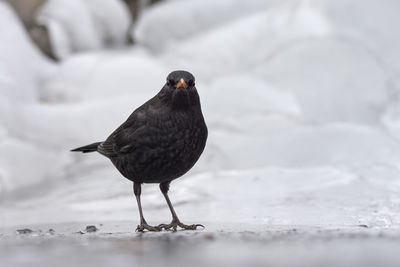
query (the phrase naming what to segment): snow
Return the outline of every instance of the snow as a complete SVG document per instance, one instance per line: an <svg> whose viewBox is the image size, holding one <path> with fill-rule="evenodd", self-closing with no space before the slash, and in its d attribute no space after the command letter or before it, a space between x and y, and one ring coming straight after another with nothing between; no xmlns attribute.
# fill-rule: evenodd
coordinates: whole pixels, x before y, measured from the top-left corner
<svg viewBox="0 0 400 267"><path fill-rule="evenodd" d="M190 39L179 43L179 44L169 48L170 52L163 55L164 63L172 68L177 65L192 69L201 76L210 79L217 75L224 75L241 73L246 72L268 61L268 59L278 51L280 47L284 47L299 38L319 37L328 34L330 30L330 26L318 10L307 5L297 5L284 3L267 9L262 9L251 15L235 20L230 23L212 29L204 33L197 35ZM214 67L209 69L209 62L213 62ZM196 65L191 63L196 61Z"/></svg>
<svg viewBox="0 0 400 267"><path fill-rule="evenodd" d="M358 46L347 41L334 38L324 38L320 39L305 40L296 44L270 59L267 64L258 68L258 73L263 77L267 76L279 87L293 92L301 103L307 118L316 122L337 121L345 121L366 122L379 120L380 115L389 99L389 95L386 87L387 75L380 65L369 53ZM291 76L291 80L285 80L283 76ZM302 68L303 63L307 61L307 68ZM365 76L366 72L371 75Z"/></svg>
<svg viewBox="0 0 400 267"><path fill-rule="evenodd" d="M114 0L84 0L86 1L76 0L65 1L59 0L48 0L38 12L38 22L48 28L52 47L57 58L64 59L68 57L72 54L80 51L97 50L109 46L119 47L123 46L126 42L128 35L127 33L130 27L130 15L127 10L122 1Z"/></svg>
<svg viewBox="0 0 400 267"><path fill-rule="evenodd" d="M18 121L14 120L18 115L23 114L22 108L26 105L37 102L39 97L38 92L38 88L45 78L52 74L54 70L54 65L44 58L30 40L25 31L22 24L17 20L14 11L5 3L0 1L0 34L2 38L0 45L0 135L0 193L21 186L26 182L26 184L32 184L44 178L46 171L46 165L40 161L50 157L45 153L37 155L37 150L40 145L39 143L27 143L27 140L20 140L18 135L26 129L18 127ZM23 173L24 168L32 174Z"/></svg>
<svg viewBox="0 0 400 267"><path fill-rule="evenodd" d="M152 6L142 15L134 30L133 35L137 42L155 51L162 50L173 46L177 42L189 39L210 29L218 27L233 20L238 19L247 15L257 12L258 9L276 5L280 1L272 0L264 1L256 0L252 0L244 2L239 0L222 0L217 2L209 0L203 1L190 0L188 1L171 1Z"/></svg>
<svg viewBox="0 0 400 267"><path fill-rule="evenodd" d="M389 73L399 73L400 64L398 47L400 43L400 34L392 30L394 25L398 25L400 19L397 15L400 5L399 1L391 0L386 0L383 2L372 0L363 1L362 9L358 7L360 1L354 0L344 0L334 1L325 0L321 1L314 1L317 6L324 11L326 17L334 26L334 30L337 34L350 37L361 42L363 46L369 48L373 54L385 64ZM344 9L352 11L350 17L349 13L343 12Z"/></svg>
<svg viewBox="0 0 400 267"><path fill-rule="evenodd" d="M7 100L15 102L31 102L37 99L37 90L35 90L42 80L50 74L51 70L51 63L44 58L30 40L26 34L22 24L17 18L13 10L5 2L0 2L0 32L2 40L0 44L0 95L2 100ZM18 90L18 88L23 88L23 90Z"/></svg>
<svg viewBox="0 0 400 267"><path fill-rule="evenodd" d="M197 165L186 175L171 184L171 199L183 221L203 223L211 233L229 231L243 233L247 228L256 233L268 229L301 227L308 238L314 226L322 231L337 227L340 234L366 224L368 236L398 229L400 221L400 120L398 90L400 83L397 45L400 39L393 27L398 21L396 1L330 1L255 1L226 0L211 4L207 1L192 0L188 1L166 1L145 10L136 25L134 32L135 46L114 49L121 44L128 22L120 5L113 1L96 6L80 1L49 1L42 14L54 31L52 36L62 60L57 64L50 63L39 54L24 33L20 24L6 4L0 2L0 33L3 37L0 47L0 183L0 214L7 214L0 222L0 227L95 222L117 225L111 231L118 231L120 225L138 223L136 203L132 195L132 184L121 176L107 159L97 154L72 154L69 149L106 138L133 110L160 90L168 73L176 69L186 69L194 73L209 131L209 140L205 151ZM144 185L142 201L146 218L151 224L164 223L171 218L157 185ZM114 50L105 50L111 41ZM72 21L69 12L77 12ZM340 249L341 238L334 247ZM283 248L274 242L273 248ZM126 233L134 228L124 227Z"/></svg>
<svg viewBox="0 0 400 267"><path fill-rule="evenodd" d="M53 102L68 102L87 101L107 99L116 95L122 98L135 93L134 99L138 97L137 94L145 94L149 99L154 88L158 88L160 82L165 80L165 73L169 71L160 65L147 54L141 51L124 51L119 52L89 53L75 56L64 61L60 67L59 71L44 83L41 89L42 96L45 100Z"/></svg>

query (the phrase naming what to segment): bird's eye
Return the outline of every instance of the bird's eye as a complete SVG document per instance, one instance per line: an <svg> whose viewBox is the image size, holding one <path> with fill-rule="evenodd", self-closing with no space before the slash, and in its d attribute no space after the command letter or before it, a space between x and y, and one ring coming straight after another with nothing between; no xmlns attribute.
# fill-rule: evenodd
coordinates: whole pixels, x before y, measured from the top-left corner
<svg viewBox="0 0 400 267"><path fill-rule="evenodd" d="M173 86L175 84L174 81L175 80L169 79L167 81L168 86Z"/></svg>
<svg viewBox="0 0 400 267"><path fill-rule="evenodd" d="M188 82L188 86L194 86L195 84L195 82L193 80L189 80Z"/></svg>

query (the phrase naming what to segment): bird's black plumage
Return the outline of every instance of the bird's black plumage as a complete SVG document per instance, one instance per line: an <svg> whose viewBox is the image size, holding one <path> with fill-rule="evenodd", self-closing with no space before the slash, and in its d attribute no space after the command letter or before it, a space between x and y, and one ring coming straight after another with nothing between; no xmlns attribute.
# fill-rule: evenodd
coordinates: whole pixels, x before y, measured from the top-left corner
<svg viewBox="0 0 400 267"><path fill-rule="evenodd" d="M86 153L96 151L109 158L122 175L134 182L139 191L134 193L140 193L140 183L160 183L160 187L165 196L171 181L181 176L193 167L203 151L207 140L207 128L201 110L200 99L195 86L195 77L187 71L174 71L168 75L166 83L159 93L134 111L124 123L119 127L103 142L95 143L72 150ZM171 212L174 214L171 204ZM137 201L140 207L140 200Z"/></svg>

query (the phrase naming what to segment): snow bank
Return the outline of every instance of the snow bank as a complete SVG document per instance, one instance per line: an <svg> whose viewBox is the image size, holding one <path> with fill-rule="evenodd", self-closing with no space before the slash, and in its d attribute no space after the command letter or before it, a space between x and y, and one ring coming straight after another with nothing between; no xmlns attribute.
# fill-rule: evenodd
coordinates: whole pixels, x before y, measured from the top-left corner
<svg viewBox="0 0 400 267"><path fill-rule="evenodd" d="M175 1L163 2L153 6L144 12L137 23L133 33L135 41L155 51L159 51L174 46L175 43L179 44L179 42L190 39L199 34L206 31L220 26L226 23L256 12L260 9L275 5L281 2L293 2L287 0L283 1L271 0L266 1L258 0L243 1L237 0L228 0L214 1L210 0L202 1L191 0L189 1Z"/></svg>
<svg viewBox="0 0 400 267"><path fill-rule="evenodd" d="M209 1L192 0L188 1L167 1L146 11L138 23L135 35L138 45L122 51L84 53L66 58L55 71L40 83L40 91L32 90L30 105L18 106L18 112L1 119L7 123L0 125L0 138L6 137L2 149L12 156L2 158L0 172L2 188L17 189L29 182L36 185L59 170L59 175L49 177L61 180L53 185L54 192L48 194L24 205L43 205L57 199L64 210L47 205L43 213L55 214L54 220L67 220L99 218L106 219L113 213L112 219L131 219L135 205L131 195L131 184L112 168L110 162L98 155L82 155L68 153L69 148L104 139L136 108L161 88L169 71L185 68L194 73L210 135L207 147L200 161L187 177L179 180L173 188L179 208L191 219L202 217L221 221L239 219L244 223L281 224L370 224L374 226L392 226L399 222L399 185L400 157L398 100L394 97L398 92L397 53L393 48L398 40L396 33L389 33L397 18L391 9L396 10L397 4L392 0L381 6L371 0L362 5L353 1L220 1L208 10ZM66 56L71 50L71 43L83 49L101 48L103 41L85 1L62 3L67 9L58 9L51 0L54 28L65 32ZM144 204L156 218L165 218L169 210L159 213L163 201L156 186L144 190ZM13 93L18 84L6 62L0 61L0 85ZM23 93L18 91L0 106L6 112ZM21 166L24 161L30 161L26 168L33 176L24 178ZM76 20L71 20L68 9L76 11ZM185 201L193 202L197 209L188 209ZM10 44L6 51L17 55ZM32 83L20 87L29 91ZM26 70L35 80L34 70ZM32 101L38 97L44 102ZM377 23L369 22L372 16ZM236 203L228 208L226 203ZM96 13L99 18L105 13Z"/></svg>
<svg viewBox="0 0 400 267"><path fill-rule="evenodd" d="M54 66L41 55L27 36L23 27L11 8L4 2L0 2L0 36L2 36L2 40L0 44L0 155L0 192L8 189L13 189L19 186L31 184L42 179L46 171L47 159L46 153L37 153L38 150L42 149L40 143L32 143L25 139L19 139L20 135L28 129L21 126L15 116L23 113L22 108L25 105L38 102L39 97L38 88L45 78L49 76L54 70ZM30 120L41 119L31 117Z"/></svg>
<svg viewBox="0 0 400 267"><path fill-rule="evenodd" d="M312 39L300 40L282 49L267 61L259 66L256 71L260 77L265 77L276 86L284 90L292 92L298 100L306 118L314 122L345 121L363 123L377 122L390 99L390 92L387 87L388 75L380 62L359 44L349 40L332 37L324 37Z"/></svg>
<svg viewBox="0 0 400 267"><path fill-rule="evenodd" d="M383 1L377 0L369 0L363 1L361 6L359 1L355 0L346 0L332 1L328 0L318 1L313 0L313 4L319 7L324 13L327 18L334 26L334 31L338 34L350 37L360 41L364 47L369 48L376 57L382 60L384 64L387 64L387 71L399 74L400 70L400 53L398 48L400 45L400 33L392 30L395 25L399 25L400 21L398 14L398 10L400 10L400 3L395 0L387 0ZM350 10L352 12L344 12Z"/></svg>
<svg viewBox="0 0 400 267"><path fill-rule="evenodd" d="M17 102L30 102L35 101L38 97L37 92L37 88L41 81L48 75L51 70L51 64L44 58L33 44L27 35L21 22L17 19L16 15L10 6L4 2L0 2L0 33L1 37L0 48L0 95L2 100Z"/></svg>
<svg viewBox="0 0 400 267"><path fill-rule="evenodd" d="M52 46L57 57L63 59L67 57L71 54L79 51L96 50L109 46L123 46L126 42L130 25L130 15L126 7L122 1L112 0L84 0L86 1L76 0L65 1L59 0L48 0L38 13L38 21L42 24L47 26L49 33Z"/></svg>
<svg viewBox="0 0 400 267"><path fill-rule="evenodd" d="M169 53L165 53L163 58L166 65L171 67L180 66L191 69L200 76L206 79L212 79L217 76L232 73L242 73L248 71L264 62L268 61L269 57L290 43L294 42L299 38L306 38L314 36L323 36L329 34L330 30L330 25L318 10L307 4L297 5L284 3L267 9L262 9L255 13L222 26L214 28L202 34L196 36L186 41L182 41L169 48ZM210 69L210 61L214 65Z"/></svg>
<svg viewBox="0 0 400 267"><path fill-rule="evenodd" d="M55 102L88 101L94 101L100 99L118 97L132 96L133 102L136 99L144 100L140 95L143 94L148 97L162 88L168 70L159 65L156 61L141 51L132 50L123 52L109 52L84 54L73 57L64 61L58 72L44 83L41 89L41 94L44 100Z"/></svg>

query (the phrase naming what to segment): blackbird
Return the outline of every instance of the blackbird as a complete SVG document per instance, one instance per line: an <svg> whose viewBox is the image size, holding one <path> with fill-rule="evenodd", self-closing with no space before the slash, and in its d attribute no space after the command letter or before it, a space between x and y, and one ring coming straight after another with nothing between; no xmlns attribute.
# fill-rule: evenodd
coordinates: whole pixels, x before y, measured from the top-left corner
<svg viewBox="0 0 400 267"><path fill-rule="evenodd" d="M133 182L133 190L137 201L140 217L140 223L137 227L136 231L147 231L175 230L179 227L189 230L195 230L204 225L198 224L188 225L181 223L176 214L168 196L169 185L173 180L182 176L193 167L205 148L208 132L201 109L200 99L195 86L195 77L187 71L172 71L168 76L166 83L156 95L134 111L123 124L116 129L105 141L91 144L71 150L84 153L93 152L98 152L111 160L111 161L123 176ZM148 225L143 215L140 197L142 183L158 183L161 191L165 198L172 215L172 222L168 224L161 224L157 226Z"/></svg>

